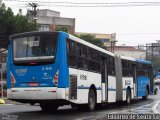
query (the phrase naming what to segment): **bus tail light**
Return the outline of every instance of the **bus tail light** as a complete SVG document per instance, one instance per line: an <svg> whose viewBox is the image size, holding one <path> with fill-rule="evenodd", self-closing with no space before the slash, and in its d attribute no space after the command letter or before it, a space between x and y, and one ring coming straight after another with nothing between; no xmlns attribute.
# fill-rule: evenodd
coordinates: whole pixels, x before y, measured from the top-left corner
<svg viewBox="0 0 160 120"><path fill-rule="evenodd" d="M53 82L57 87L58 83L59 71L57 71L53 78Z"/></svg>
<svg viewBox="0 0 160 120"><path fill-rule="evenodd" d="M12 72L10 72L10 76L12 88L15 84L16 82L14 75L13 76Z"/></svg>

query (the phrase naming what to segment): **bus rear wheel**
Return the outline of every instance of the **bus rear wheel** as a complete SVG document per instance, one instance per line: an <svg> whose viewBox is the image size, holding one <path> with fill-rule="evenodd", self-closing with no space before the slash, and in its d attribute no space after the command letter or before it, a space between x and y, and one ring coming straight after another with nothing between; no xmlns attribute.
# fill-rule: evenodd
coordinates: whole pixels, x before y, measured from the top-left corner
<svg viewBox="0 0 160 120"><path fill-rule="evenodd" d="M146 95L141 97L143 98L142 99L146 100L147 98L148 100L148 89L146 89Z"/></svg>
<svg viewBox="0 0 160 120"><path fill-rule="evenodd" d="M48 112L53 112L57 111L58 107L58 105L51 104L47 103L40 103L40 106L43 111Z"/></svg>
<svg viewBox="0 0 160 120"><path fill-rule="evenodd" d="M157 91L157 87L154 91L154 94L157 95L158 89Z"/></svg>
<svg viewBox="0 0 160 120"><path fill-rule="evenodd" d="M126 98L126 103L127 105L131 104L131 93L129 89L127 89Z"/></svg>
<svg viewBox="0 0 160 120"><path fill-rule="evenodd" d="M88 111L91 111L89 112L94 111L96 104L96 95L93 89L91 89L89 90L88 103Z"/></svg>

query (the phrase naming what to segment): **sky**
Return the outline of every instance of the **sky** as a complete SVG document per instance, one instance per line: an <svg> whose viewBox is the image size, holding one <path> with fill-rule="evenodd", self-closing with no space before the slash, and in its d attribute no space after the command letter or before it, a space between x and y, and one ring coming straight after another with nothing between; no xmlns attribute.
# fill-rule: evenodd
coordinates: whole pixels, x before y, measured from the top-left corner
<svg viewBox="0 0 160 120"><path fill-rule="evenodd" d="M102 33L107 34L116 33L117 46L118 45L122 45L122 44L134 46L140 45L144 45L147 43L154 43L158 41L156 40L160 40L160 0L75 0L45 0L46 3L44 3L44 0L33 0L35 1L29 0L3 0L1 1L7 5L5 6L11 7L15 14L17 14L19 8L21 8L24 15L29 7L28 8L26 4L30 2L35 2L39 4L38 9L50 9L55 11L59 11L61 13L60 17L76 18L76 26L75 31L77 32L98 33ZM147 5L149 1L154 3L151 5L144 6L144 1ZM73 2L69 4L63 2ZM90 5L93 7L85 7L83 6L88 6ZM52 2L62 2L60 3L54 3ZM87 4L89 3L95 3L93 4ZM137 4L141 4L138 7ZM65 5L69 6L71 7L65 7L67 6ZM100 7L95 7L95 6L99 6ZM105 7L103 6L101 5L105 5ZM80 3L82 4L77 4ZM102 3L104 4L99 4ZM153 4L155 3L156 5Z"/></svg>

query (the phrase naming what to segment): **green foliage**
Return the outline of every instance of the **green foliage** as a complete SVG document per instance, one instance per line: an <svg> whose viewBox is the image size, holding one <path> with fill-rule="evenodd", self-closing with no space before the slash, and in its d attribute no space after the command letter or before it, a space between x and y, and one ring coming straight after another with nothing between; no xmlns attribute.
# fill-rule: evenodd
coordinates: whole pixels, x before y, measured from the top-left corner
<svg viewBox="0 0 160 120"><path fill-rule="evenodd" d="M104 47L103 42L100 41L100 39L94 37L94 35L88 34L82 34L78 35L75 35L75 36L88 42L100 47L105 49L105 45Z"/></svg>
<svg viewBox="0 0 160 120"><path fill-rule="evenodd" d="M68 29L68 26L56 26L56 31L61 31L66 32L70 31Z"/></svg>
<svg viewBox="0 0 160 120"><path fill-rule="evenodd" d="M35 25L34 27L33 23L30 23L27 18L26 16L22 16L18 15L14 16L14 15L11 8L6 8L5 4L1 4L3 5L0 8L0 34L10 35L16 33L26 32L31 31L35 29Z"/></svg>
<svg viewBox="0 0 160 120"><path fill-rule="evenodd" d="M29 22L26 16L16 15L16 17L13 13L11 8L6 8L5 4L2 4L2 6L0 6L0 48L7 48L7 47L9 36L10 35L17 33L27 32L35 30L35 25L31 22Z"/></svg>
<svg viewBox="0 0 160 120"><path fill-rule="evenodd" d="M14 17L15 22L15 26L14 33L28 32L31 31L35 30L35 25L32 23L28 22L28 18L25 16L18 15Z"/></svg>
<svg viewBox="0 0 160 120"><path fill-rule="evenodd" d="M14 27L14 16L12 11L11 8L7 8L7 10L5 4L1 4L3 5L0 7L0 33L4 34L8 34L8 35L12 34L14 30L13 31Z"/></svg>

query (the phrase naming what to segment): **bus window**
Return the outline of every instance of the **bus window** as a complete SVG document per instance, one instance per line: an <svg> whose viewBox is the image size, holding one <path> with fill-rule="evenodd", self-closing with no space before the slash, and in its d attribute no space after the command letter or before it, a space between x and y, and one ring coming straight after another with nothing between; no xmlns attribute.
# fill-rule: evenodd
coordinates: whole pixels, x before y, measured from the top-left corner
<svg viewBox="0 0 160 120"><path fill-rule="evenodd" d="M122 60L122 74L124 77L128 77L132 76L132 66L131 62L130 62L126 60Z"/></svg>
<svg viewBox="0 0 160 120"><path fill-rule="evenodd" d="M55 58L57 42L57 37L53 36L29 36L31 37L26 37L14 39L13 42L13 50L14 62L23 63L27 61L33 61L33 60L37 62L42 61L49 59L53 60Z"/></svg>
<svg viewBox="0 0 160 120"><path fill-rule="evenodd" d="M68 64L69 66L75 68L76 66L76 56L75 52L76 54L75 49L75 42L68 39L67 40L67 51L68 55L67 53Z"/></svg>
<svg viewBox="0 0 160 120"><path fill-rule="evenodd" d="M115 75L115 68L114 57L108 56L107 64L108 70L107 68L108 72L108 75Z"/></svg>
<svg viewBox="0 0 160 120"><path fill-rule="evenodd" d="M76 47L77 55L77 59L78 65L77 63L78 68L82 69L86 69L84 70L88 69L87 60L87 47L81 44L77 44L79 43L75 44L78 45Z"/></svg>

